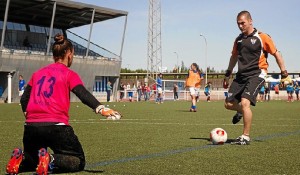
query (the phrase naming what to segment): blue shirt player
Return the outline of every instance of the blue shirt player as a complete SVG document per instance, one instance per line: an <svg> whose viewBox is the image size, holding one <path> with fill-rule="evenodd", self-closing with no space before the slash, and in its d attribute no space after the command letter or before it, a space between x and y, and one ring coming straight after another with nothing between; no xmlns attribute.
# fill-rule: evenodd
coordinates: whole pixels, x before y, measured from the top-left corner
<svg viewBox="0 0 300 175"><path fill-rule="evenodd" d="M294 88L292 83L286 86L286 90L288 95L288 102L292 102L293 100L293 98Z"/></svg>
<svg viewBox="0 0 300 175"><path fill-rule="evenodd" d="M26 81L24 80L22 75L19 75L19 90L18 88L19 92L19 93L20 98L23 94L25 89Z"/></svg>
<svg viewBox="0 0 300 175"><path fill-rule="evenodd" d="M209 82L205 85L204 92L204 93L207 97L207 102L210 102L210 95L211 91L210 90L211 86L211 82Z"/></svg>
<svg viewBox="0 0 300 175"><path fill-rule="evenodd" d="M299 101L299 85L297 81L296 81L294 85L295 92L297 100Z"/></svg>
<svg viewBox="0 0 300 175"><path fill-rule="evenodd" d="M156 103L161 104L159 103L163 103L162 94L162 74L160 73L157 78L156 82L157 90L157 96Z"/></svg>

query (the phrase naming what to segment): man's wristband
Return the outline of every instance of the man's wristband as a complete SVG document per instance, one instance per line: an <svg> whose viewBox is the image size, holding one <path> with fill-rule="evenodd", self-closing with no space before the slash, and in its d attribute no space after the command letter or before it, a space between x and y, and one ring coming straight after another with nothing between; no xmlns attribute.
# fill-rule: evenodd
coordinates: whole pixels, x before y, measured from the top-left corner
<svg viewBox="0 0 300 175"><path fill-rule="evenodd" d="M287 70L283 70L285 71L281 71L281 78L284 78L288 77L288 73Z"/></svg>
<svg viewBox="0 0 300 175"><path fill-rule="evenodd" d="M232 71L228 70L226 70L225 75L225 77L229 77L231 75Z"/></svg>

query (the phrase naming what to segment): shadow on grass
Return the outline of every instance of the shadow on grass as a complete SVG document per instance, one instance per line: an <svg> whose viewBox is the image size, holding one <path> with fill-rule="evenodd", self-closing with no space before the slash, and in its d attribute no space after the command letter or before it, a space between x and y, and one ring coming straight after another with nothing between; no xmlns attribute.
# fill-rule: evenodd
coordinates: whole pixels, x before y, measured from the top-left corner
<svg viewBox="0 0 300 175"><path fill-rule="evenodd" d="M264 140L255 139L252 141L257 142L264 142Z"/></svg>
<svg viewBox="0 0 300 175"><path fill-rule="evenodd" d="M100 170L84 170L81 172L86 172L92 174L97 174L104 173L104 171ZM37 174L34 172L23 172L19 174L22 175L28 175L28 173L32 174L33 175ZM73 172L67 174L78 174L78 172L74 172L72 173Z"/></svg>
<svg viewBox="0 0 300 175"><path fill-rule="evenodd" d="M192 113L194 113L188 110L177 110L175 111L179 112Z"/></svg>
<svg viewBox="0 0 300 175"><path fill-rule="evenodd" d="M192 137L189 139L196 140L203 140L210 141L210 138L198 138Z"/></svg>
<svg viewBox="0 0 300 175"><path fill-rule="evenodd" d="M100 170L84 170L84 172L91 173L91 174L95 174L104 173L104 171Z"/></svg>
<svg viewBox="0 0 300 175"><path fill-rule="evenodd" d="M198 138L192 137L189 139L196 140L205 140L210 142L210 138ZM228 140L224 143L230 143L236 141L236 139L226 139Z"/></svg>

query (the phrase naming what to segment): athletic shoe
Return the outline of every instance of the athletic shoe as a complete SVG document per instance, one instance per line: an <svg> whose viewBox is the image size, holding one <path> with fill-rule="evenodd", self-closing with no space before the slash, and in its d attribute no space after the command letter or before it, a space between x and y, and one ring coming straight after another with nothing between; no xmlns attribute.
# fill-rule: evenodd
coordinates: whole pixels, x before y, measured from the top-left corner
<svg viewBox="0 0 300 175"><path fill-rule="evenodd" d="M190 108L190 112L197 112L197 110L192 108Z"/></svg>
<svg viewBox="0 0 300 175"><path fill-rule="evenodd" d="M238 123L241 119L242 118L242 114L241 114L237 112L233 117L232 120L233 125L234 124Z"/></svg>
<svg viewBox="0 0 300 175"><path fill-rule="evenodd" d="M250 137L243 135L239 136L236 140L236 141L230 143L233 145L250 145Z"/></svg>
<svg viewBox="0 0 300 175"><path fill-rule="evenodd" d="M23 159L23 151L21 149L17 148L13 150L11 158L7 165L6 170L7 174L11 175L16 174L20 173L19 172L19 167Z"/></svg>
<svg viewBox="0 0 300 175"><path fill-rule="evenodd" d="M39 175L46 175L48 174L48 170L50 161L50 155L45 148L41 148L39 151L39 155L38 153L39 159L39 163L36 169L36 174Z"/></svg>

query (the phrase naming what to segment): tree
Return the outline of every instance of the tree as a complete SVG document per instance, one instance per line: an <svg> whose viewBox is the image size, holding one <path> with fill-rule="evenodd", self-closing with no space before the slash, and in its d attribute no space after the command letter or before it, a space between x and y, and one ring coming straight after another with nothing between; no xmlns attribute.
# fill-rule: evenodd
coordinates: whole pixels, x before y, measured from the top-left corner
<svg viewBox="0 0 300 175"><path fill-rule="evenodd" d="M130 73L135 72L127 68L121 68L121 71L119 72L124 73Z"/></svg>
<svg viewBox="0 0 300 175"><path fill-rule="evenodd" d="M215 71L214 67L212 67L208 66L207 69L208 73L216 73L216 69Z"/></svg>
<svg viewBox="0 0 300 175"><path fill-rule="evenodd" d="M181 66L180 71L181 73L185 73L188 72L188 69L185 65L183 61L181 61Z"/></svg>

